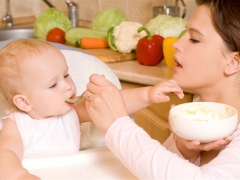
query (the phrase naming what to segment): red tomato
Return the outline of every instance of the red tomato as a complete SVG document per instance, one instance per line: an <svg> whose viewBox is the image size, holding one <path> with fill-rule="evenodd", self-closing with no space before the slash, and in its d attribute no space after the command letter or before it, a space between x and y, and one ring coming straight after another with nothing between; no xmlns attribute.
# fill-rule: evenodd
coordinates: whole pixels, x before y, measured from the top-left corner
<svg viewBox="0 0 240 180"><path fill-rule="evenodd" d="M65 32L59 28L54 28L48 32L47 37L47 41L54 42L58 43L65 44L66 40L65 39Z"/></svg>

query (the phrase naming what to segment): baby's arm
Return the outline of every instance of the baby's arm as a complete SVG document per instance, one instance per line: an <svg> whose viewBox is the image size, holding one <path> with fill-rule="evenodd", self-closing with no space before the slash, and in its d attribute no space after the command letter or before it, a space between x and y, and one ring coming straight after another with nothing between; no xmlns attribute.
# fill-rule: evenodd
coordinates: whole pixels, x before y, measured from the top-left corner
<svg viewBox="0 0 240 180"><path fill-rule="evenodd" d="M150 86L138 88L130 89L124 89L120 90L121 93L123 97L129 114L133 113L154 103L160 103L169 101L169 97L166 95L171 92L176 93L179 98L183 98L184 95L182 90L173 79L168 81L163 81L154 86ZM81 123L84 122L91 121L86 109L86 104L84 103L88 100L85 98L83 102L76 103L74 106L78 114ZM88 97L90 98L99 90L107 92L108 90L103 87L99 86L94 83L90 83L89 82L88 87L89 89L89 84L91 84L91 86L90 91L94 94ZM102 80L107 81L105 78L99 75L94 75L90 77L90 81L96 81L96 84ZM105 87L108 88L112 89L111 85L112 86L116 87L112 83L108 82L109 84L110 85ZM86 90L86 98L90 92Z"/></svg>
<svg viewBox="0 0 240 180"><path fill-rule="evenodd" d="M182 90L174 80L169 80L167 81L163 81L159 83L154 86L150 86L132 89L125 89L121 90L121 93L123 97L129 113L133 113L154 103L160 103L169 101L169 98L167 94L172 92L176 94L181 100L184 96L184 94Z"/></svg>
<svg viewBox="0 0 240 180"><path fill-rule="evenodd" d="M15 122L9 119L7 119L4 125L0 135L0 179L40 179L35 176L30 174L29 174L27 170L23 168L22 164L23 152L23 143Z"/></svg>
<svg viewBox="0 0 240 180"><path fill-rule="evenodd" d="M84 100L81 102L76 103L75 102L74 107L77 113L79 118L79 122L82 123L87 122L91 122L91 118L90 118L86 108L86 100L84 96Z"/></svg>

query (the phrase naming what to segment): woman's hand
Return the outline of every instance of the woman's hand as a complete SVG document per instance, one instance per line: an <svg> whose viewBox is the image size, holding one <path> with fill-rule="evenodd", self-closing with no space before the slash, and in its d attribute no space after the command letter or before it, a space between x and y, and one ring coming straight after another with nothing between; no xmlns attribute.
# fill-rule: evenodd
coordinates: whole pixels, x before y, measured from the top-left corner
<svg viewBox="0 0 240 180"><path fill-rule="evenodd" d="M149 101L152 103L158 103L165 102L169 101L169 96L168 98L167 94L172 92L176 94L181 100L184 96L183 90L179 87L176 81L172 80L167 80L169 81L163 81L150 88L148 94Z"/></svg>
<svg viewBox="0 0 240 180"><path fill-rule="evenodd" d="M232 139L232 136L229 136L223 139L207 143L202 143L198 141L194 140L187 140L180 137L175 134L174 135L176 145L178 149L181 153L185 159L187 159L191 162L195 161L195 160L199 155L201 152L202 151L220 150L223 147L230 143Z"/></svg>
<svg viewBox="0 0 240 180"><path fill-rule="evenodd" d="M207 143L201 143L200 141L194 140L187 140L180 137L175 134L172 130L170 126L169 128L172 132L175 140L176 145L178 149L185 158L192 162L197 158L201 151L219 150L223 147L230 143L232 139L232 136L229 136L223 139L222 139ZM171 109L172 108L176 105L171 105Z"/></svg>
<svg viewBox="0 0 240 180"><path fill-rule="evenodd" d="M223 139L218 140L207 143L202 143L198 141L194 140L190 141L191 140L186 140L179 137L177 137L178 141L181 139L183 139L180 141L184 141L181 143L184 143L187 148L191 150L204 151L216 150L220 150L223 147L230 143L232 139L232 136L229 136Z"/></svg>
<svg viewBox="0 0 240 180"><path fill-rule="evenodd" d="M86 104L87 110L91 118L101 131L106 132L111 125L116 119L121 117L124 116L128 116L128 112L126 108L124 100L120 92L115 85L114 85L110 82L104 78L104 76L97 75L93 75L90 77L90 81L87 86L86 99L87 99Z"/></svg>

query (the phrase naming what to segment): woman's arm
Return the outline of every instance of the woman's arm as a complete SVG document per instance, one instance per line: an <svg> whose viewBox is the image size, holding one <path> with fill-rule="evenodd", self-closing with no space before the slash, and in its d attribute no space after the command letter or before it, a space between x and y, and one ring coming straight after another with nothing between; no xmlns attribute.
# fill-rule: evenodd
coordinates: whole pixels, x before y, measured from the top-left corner
<svg viewBox="0 0 240 180"><path fill-rule="evenodd" d="M234 134L232 142L223 150L219 154L219 155L210 162L201 167L199 167L180 157L164 148L158 141L151 139L147 133L143 129L139 127L127 116L120 118L113 123L108 130L105 138L107 146L118 156L128 169L132 171L138 178L143 179L240 179L239 168L240 170L240 130L236 131Z"/></svg>
<svg viewBox="0 0 240 180"><path fill-rule="evenodd" d="M90 96L90 102L86 102L86 106L90 116L99 129L106 133L106 145L118 156L128 169L132 171L135 175L141 179L219 179L240 179L239 168L240 170L240 130L235 133L236 134L231 142L219 155L206 165L199 167L191 163L187 160L181 158L174 153L170 152L157 141L150 138L148 134L141 128L136 125L128 116L128 112L123 98L119 91L106 81L101 78L101 82L98 82L95 88L96 82L89 88L94 94Z"/></svg>
<svg viewBox="0 0 240 180"><path fill-rule="evenodd" d="M23 168L22 164L23 152L23 143L16 124L13 120L7 119L4 124L3 128L0 135L0 179L27 179L25 178L32 179L40 179L35 176L30 174L29 174L27 170Z"/></svg>

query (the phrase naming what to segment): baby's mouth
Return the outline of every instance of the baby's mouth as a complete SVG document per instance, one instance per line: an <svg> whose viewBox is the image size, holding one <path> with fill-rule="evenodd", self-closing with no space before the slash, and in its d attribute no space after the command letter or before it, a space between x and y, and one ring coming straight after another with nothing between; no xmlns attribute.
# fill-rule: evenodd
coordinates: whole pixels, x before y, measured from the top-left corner
<svg viewBox="0 0 240 180"><path fill-rule="evenodd" d="M74 95L69 96L69 98L66 98L65 101L66 103L70 103L68 102L71 98L72 99L77 95L72 94Z"/></svg>

